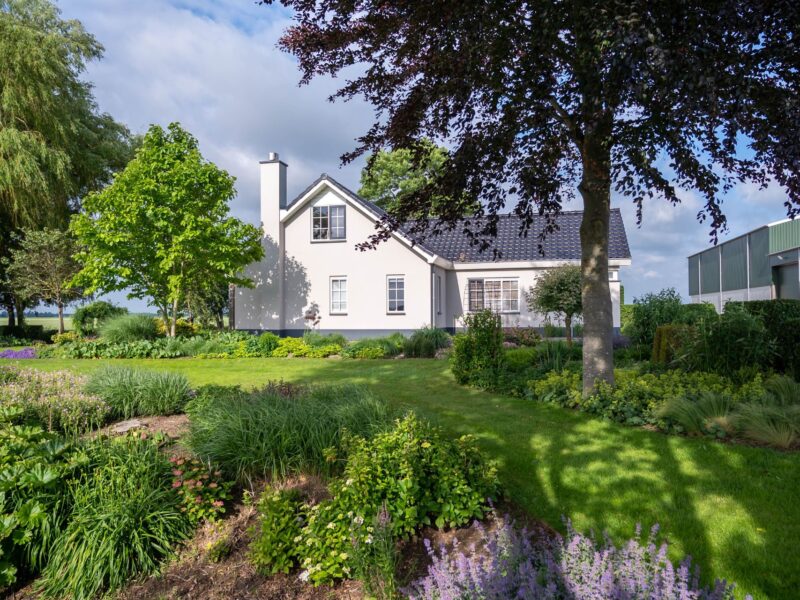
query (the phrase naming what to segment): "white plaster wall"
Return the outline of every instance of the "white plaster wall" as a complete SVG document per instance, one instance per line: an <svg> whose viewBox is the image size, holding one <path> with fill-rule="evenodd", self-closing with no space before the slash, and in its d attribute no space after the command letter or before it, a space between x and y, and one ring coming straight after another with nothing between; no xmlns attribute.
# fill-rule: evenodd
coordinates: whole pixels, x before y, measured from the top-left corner
<svg viewBox="0 0 800 600"><path fill-rule="evenodd" d="M377 249L362 252L354 248L356 244L366 240L375 230L373 221L331 189L326 188L285 223L284 236L287 258L285 329L303 329L303 311L314 303L318 305L321 317L320 330L342 331L357 330L385 330L390 331L416 329L431 323L431 265L408 246L393 238L379 245ZM346 204L346 241L311 242L311 207L317 205L330 205ZM405 314L387 314L387 275L403 275L405 279ZM346 315L330 314L330 276L347 276L348 311Z"/></svg>
<svg viewBox="0 0 800 600"><path fill-rule="evenodd" d="M265 236L261 243L264 250L264 257L260 262L249 265L245 270L245 275L251 279L255 284L254 288L237 287L236 291L234 309L234 329L263 330L282 330L280 295L279 261L280 251L278 243L269 236Z"/></svg>

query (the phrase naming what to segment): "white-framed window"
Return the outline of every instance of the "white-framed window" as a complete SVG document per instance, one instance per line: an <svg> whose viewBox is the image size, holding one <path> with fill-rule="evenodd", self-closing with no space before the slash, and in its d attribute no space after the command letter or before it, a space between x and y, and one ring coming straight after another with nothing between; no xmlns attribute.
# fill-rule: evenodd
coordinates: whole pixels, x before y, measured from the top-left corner
<svg viewBox="0 0 800 600"><path fill-rule="evenodd" d="M437 314L442 314L442 278L439 274L435 275L434 285L435 305Z"/></svg>
<svg viewBox="0 0 800 600"><path fill-rule="evenodd" d="M400 275L391 275L387 277L387 313L399 314L405 312L405 289L404 276Z"/></svg>
<svg viewBox="0 0 800 600"><path fill-rule="evenodd" d="M499 313L519 313L519 281L515 278L506 279L496 278L486 278L484 279L468 279L468 312L475 312L486 309Z"/></svg>
<svg viewBox="0 0 800 600"><path fill-rule="evenodd" d="M330 278L330 314L347 314L347 278L344 276L334 276Z"/></svg>
<svg viewBox="0 0 800 600"><path fill-rule="evenodd" d="M346 239L346 219L345 206L316 206L312 208L312 240L317 241L321 241L342 240Z"/></svg>

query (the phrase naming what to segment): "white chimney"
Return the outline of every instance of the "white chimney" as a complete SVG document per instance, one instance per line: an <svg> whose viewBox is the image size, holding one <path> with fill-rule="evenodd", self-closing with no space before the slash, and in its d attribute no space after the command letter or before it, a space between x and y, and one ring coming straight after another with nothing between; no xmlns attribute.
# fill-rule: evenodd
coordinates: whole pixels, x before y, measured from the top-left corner
<svg viewBox="0 0 800 600"><path fill-rule="evenodd" d="M260 162L260 216L265 235L271 238L277 244L279 240L280 226L280 219L287 204L287 193L286 189L287 177L287 165L279 159L278 153L270 152L267 160Z"/></svg>

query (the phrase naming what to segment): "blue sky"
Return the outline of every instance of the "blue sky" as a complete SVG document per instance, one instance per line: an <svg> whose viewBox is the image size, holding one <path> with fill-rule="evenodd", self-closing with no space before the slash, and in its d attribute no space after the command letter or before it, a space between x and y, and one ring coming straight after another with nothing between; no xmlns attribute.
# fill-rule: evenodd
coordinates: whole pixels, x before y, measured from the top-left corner
<svg viewBox="0 0 800 600"><path fill-rule="evenodd" d="M294 58L276 49L277 39L292 17L282 6L257 6L253 0L188 0L168 2L163 0L64 0L59 4L65 17L80 19L105 47L105 59L89 66L87 78L94 83L99 106L136 132L144 132L151 123L165 124L178 120L199 139L203 154L236 176L238 196L232 204L232 213L248 222L258 223L258 161L274 150L289 164L289 197L325 171L352 188L357 188L362 161L340 169L338 156L354 147L354 139L372 123L373 113L369 106L358 101L330 104L326 98L337 88L337 80L317 80L310 86L298 87L299 74ZM622 209L633 256L633 265L622 272L628 302L646 292L672 286L687 295L686 256L709 246L708 227L695 219L704 202L694 192L684 192L681 205L675 208L660 200L645 206L642 227L636 227L634 206L623 198L613 198L613 204ZM725 237L737 235L762 224L785 217L783 192L775 185L763 191L744 184L734 189L723 204L731 230ZM147 310L144 302L127 300L117 293L112 299L135 310Z"/></svg>

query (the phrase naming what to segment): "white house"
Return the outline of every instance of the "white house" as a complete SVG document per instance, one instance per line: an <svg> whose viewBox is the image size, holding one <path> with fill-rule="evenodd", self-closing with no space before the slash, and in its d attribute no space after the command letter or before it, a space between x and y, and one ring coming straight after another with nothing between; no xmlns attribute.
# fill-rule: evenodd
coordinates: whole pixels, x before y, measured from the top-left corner
<svg viewBox="0 0 800 600"><path fill-rule="evenodd" d="M273 152L268 160L261 162L261 217L264 233L265 258L247 269L256 286L252 289L237 288L234 295L233 318L236 329L277 332L282 335L301 335L315 313L318 317L317 328L324 332L340 332L351 338L382 335L398 331L407 333L429 324L453 331L467 312L490 308L501 314L505 326L542 326L545 316L529 312L524 294L544 269L567 263L580 263L580 212L565 212L558 218L559 231L546 236L541 255L537 235L544 223L535 221L527 238L518 236L519 220L512 215L501 216L496 244L502 255L497 260L491 249L482 253L470 243L459 227L416 244L399 232L374 250L360 251L354 246L370 237L384 211L323 174L290 203L286 198L287 165ZM620 212L614 209L610 220L610 278L615 329L619 327L620 267L631 264L630 252Z"/></svg>

